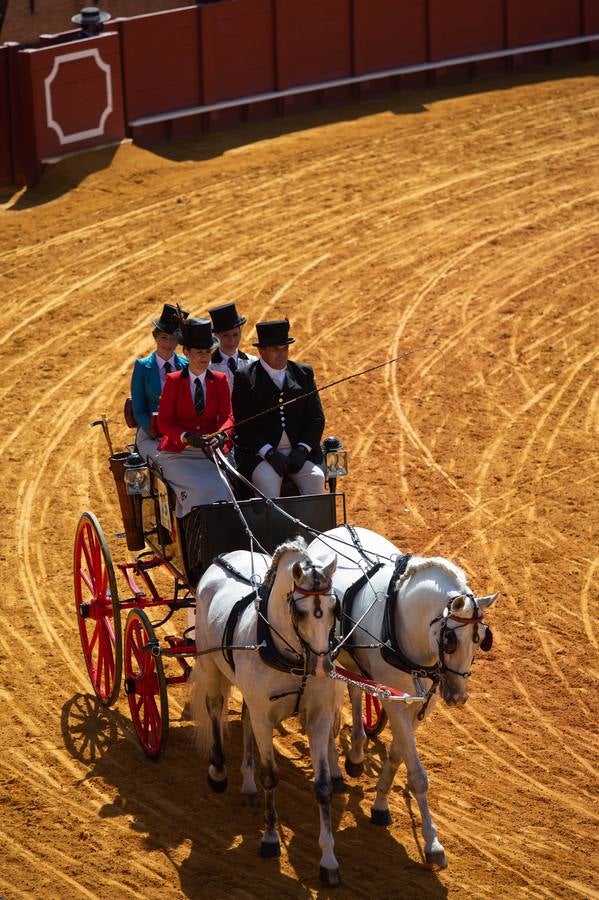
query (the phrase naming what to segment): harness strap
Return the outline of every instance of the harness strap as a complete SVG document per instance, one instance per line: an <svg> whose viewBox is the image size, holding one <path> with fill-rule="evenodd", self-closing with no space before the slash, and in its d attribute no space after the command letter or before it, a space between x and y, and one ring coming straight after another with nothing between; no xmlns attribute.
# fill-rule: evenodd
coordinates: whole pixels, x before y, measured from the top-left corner
<svg viewBox="0 0 599 900"><path fill-rule="evenodd" d="M397 558L393 574L390 580L387 592L383 621L381 655L386 662L395 668L410 674L415 672L420 676L430 678L435 684L439 679L439 668L438 664L427 666L413 663L401 650L397 637L395 626L395 612L397 596L397 585L400 578L405 572L412 554L405 554Z"/></svg>
<svg viewBox="0 0 599 900"><path fill-rule="evenodd" d="M346 523L344 526L349 533L353 545L358 551L364 560L371 566L373 562L372 553L370 557L364 549L356 529L353 525Z"/></svg>
<svg viewBox="0 0 599 900"><path fill-rule="evenodd" d="M278 650L273 638L272 632L267 619L267 613L268 593L261 587L259 591L260 601L258 613L257 638L257 644L264 644L259 651L260 656L263 662L270 667L288 674L297 674L297 659L302 659L298 653L296 661L292 661Z"/></svg>
<svg viewBox="0 0 599 900"><path fill-rule="evenodd" d="M218 565L230 574L249 585L253 585L251 579L249 578L234 567L230 562L223 558L220 554L213 559L213 563Z"/></svg>
<svg viewBox="0 0 599 900"><path fill-rule="evenodd" d="M235 630L239 619L242 613L255 599L255 592L252 591L234 604L229 614L223 633L221 645L221 649L225 660L234 672L235 670L235 665L231 646L233 642ZM222 560L218 561L222 564Z"/></svg>

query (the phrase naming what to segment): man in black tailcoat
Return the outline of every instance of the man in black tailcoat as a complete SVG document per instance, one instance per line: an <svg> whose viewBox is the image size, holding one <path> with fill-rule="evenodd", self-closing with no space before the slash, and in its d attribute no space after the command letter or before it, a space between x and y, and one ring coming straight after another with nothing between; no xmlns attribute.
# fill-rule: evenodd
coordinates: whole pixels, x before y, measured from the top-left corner
<svg viewBox="0 0 599 900"><path fill-rule="evenodd" d="M321 465L323 457L320 444L324 428L324 413L316 387L312 366L288 360L289 345L296 340L289 336L289 320L258 322L256 326L258 339L255 345L261 357L242 370L235 373L232 400L234 417L236 424L266 410L273 410L245 424L236 425L236 440L235 459L239 471L251 480L267 497L279 497L283 476L290 476L301 494L324 493L324 474ZM296 401L287 406L283 405L290 400Z"/></svg>

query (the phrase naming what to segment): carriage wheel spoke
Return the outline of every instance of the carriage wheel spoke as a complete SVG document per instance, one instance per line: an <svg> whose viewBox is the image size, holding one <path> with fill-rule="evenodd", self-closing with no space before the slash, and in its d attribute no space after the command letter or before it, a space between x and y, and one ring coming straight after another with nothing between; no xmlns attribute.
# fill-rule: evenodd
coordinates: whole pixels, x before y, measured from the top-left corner
<svg viewBox="0 0 599 900"><path fill-rule="evenodd" d="M82 570L84 569L79 569L79 574L80 578L84 583L92 596L94 592L92 583L87 573Z"/></svg>

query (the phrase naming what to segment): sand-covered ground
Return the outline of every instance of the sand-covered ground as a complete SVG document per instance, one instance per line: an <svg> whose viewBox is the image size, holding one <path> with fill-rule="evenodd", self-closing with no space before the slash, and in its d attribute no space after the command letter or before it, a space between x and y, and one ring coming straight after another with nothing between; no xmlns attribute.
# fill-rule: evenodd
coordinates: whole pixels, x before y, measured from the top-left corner
<svg viewBox="0 0 599 900"><path fill-rule="evenodd" d="M0 684L0 893L9 900L24 898L326 897L318 882L317 814L305 741L294 719L278 734L282 859L263 861L257 855L262 813L239 806L240 724L236 704L231 713L229 793L211 795L183 710L184 688L172 689L168 752L158 764L147 762L136 743L124 698L108 712L90 694L74 614L71 562L75 526L82 510L91 509L101 521L117 562L127 558L102 434L88 424L106 411L118 448L132 438L120 418L133 360L151 349L150 320L166 301L180 300L194 315L231 298L248 317L247 345L256 320L289 315L296 359L312 362L321 384L411 350L400 362L324 393L328 432L340 435L351 451L351 474L345 483L349 521L377 530L408 550L448 557L463 566L478 593L502 592L492 619L496 646L476 661L468 706L455 712L439 704L418 739L431 784L431 807L450 861L445 872L423 866L418 818L411 820L399 778L391 798L394 821L389 830L370 825L369 811L389 732L371 745L366 774L334 801L335 842L344 880L336 898L598 898L597 734L599 669L598 578L599 97L596 68L588 65L510 82L485 82L463 91L405 93L366 104L250 127L152 153L129 145L64 161L47 171L38 187L19 196L2 195L0 210L0 341L2 349Z"/></svg>

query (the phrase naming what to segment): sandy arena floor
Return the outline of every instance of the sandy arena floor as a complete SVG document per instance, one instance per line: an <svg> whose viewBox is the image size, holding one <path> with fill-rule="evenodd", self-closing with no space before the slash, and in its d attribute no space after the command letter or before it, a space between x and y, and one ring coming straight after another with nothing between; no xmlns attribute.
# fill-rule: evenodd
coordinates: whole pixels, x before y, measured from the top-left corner
<svg viewBox="0 0 599 900"><path fill-rule="evenodd" d="M262 813L242 808L238 799L240 743L238 707L232 710L229 794L212 795L192 745L192 726L181 718L185 690L173 689L171 733L166 757L156 765L146 761L136 743L123 698L112 712L100 709L90 693L74 617L71 560L74 529L83 509L97 513L117 561L126 557L105 443L90 421L107 411L118 447L130 439L120 415L133 360L151 349L150 320L165 301L180 300L194 315L233 297L248 316L247 344L257 318L291 317L295 357L314 363L321 384L407 351L413 354L392 366L324 393L328 432L340 435L351 450L351 476L346 482L349 521L380 531L406 549L449 557L464 567L478 593L502 592L494 613L495 649L476 661L469 704L457 713L439 705L418 739L431 784L431 807L450 860L447 871L431 872L422 863L419 820L411 820L399 778L391 799L395 822L388 830L371 826L368 815L388 733L372 745L366 774L334 801L336 847L344 881L335 898L599 898L598 861L597 737L599 665L597 493L599 412L598 350L599 172L597 69L587 65L510 83L483 83L468 91L415 93L220 135L196 145L171 145L162 156L130 146L65 161L47 172L38 188L16 198L2 197L0 257L3 433L2 437L0 657L2 661L0 740L0 895L15 898L327 897L318 884L317 812L304 740L294 719L275 737L282 765L278 803L284 852L280 861L257 858Z"/></svg>

